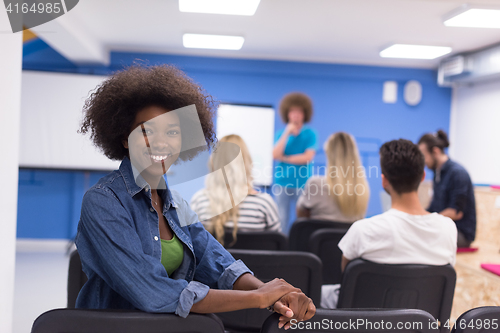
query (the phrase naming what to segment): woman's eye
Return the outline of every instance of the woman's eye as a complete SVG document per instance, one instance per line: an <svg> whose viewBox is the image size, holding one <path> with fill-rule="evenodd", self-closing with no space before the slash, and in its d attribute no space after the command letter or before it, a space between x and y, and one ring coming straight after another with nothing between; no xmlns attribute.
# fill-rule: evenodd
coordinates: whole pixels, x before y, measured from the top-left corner
<svg viewBox="0 0 500 333"><path fill-rule="evenodd" d="M152 130L143 128L142 131L143 134L150 135L153 133Z"/></svg>
<svg viewBox="0 0 500 333"><path fill-rule="evenodd" d="M168 132L168 135L174 136L180 134L180 131L178 130L172 130Z"/></svg>

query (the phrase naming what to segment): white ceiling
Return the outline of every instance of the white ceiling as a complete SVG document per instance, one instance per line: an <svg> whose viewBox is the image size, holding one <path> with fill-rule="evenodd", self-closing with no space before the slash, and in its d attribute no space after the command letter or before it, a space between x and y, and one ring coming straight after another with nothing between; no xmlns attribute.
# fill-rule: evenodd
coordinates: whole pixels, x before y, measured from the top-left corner
<svg viewBox="0 0 500 333"><path fill-rule="evenodd" d="M128 51L259 59L272 59L301 61L432 68L436 68L440 60L383 59L379 55L380 50L394 43L399 43L450 46L455 53L473 50L500 42L500 29L464 28L444 27L442 17L466 2L458 0L262 0L254 16L234 16L178 12L178 0L81 0L75 8L62 17L33 29L41 37L71 60L78 62L106 62L110 51ZM245 36L245 43L240 51L187 49L182 46L182 35L186 32ZM500 0L467 0L468 4L493 6L500 9Z"/></svg>

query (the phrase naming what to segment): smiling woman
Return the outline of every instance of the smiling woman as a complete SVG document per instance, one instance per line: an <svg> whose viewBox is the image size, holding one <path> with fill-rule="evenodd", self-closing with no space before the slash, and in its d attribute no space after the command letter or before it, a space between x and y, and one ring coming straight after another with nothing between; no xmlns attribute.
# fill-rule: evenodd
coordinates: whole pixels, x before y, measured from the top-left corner
<svg viewBox="0 0 500 333"><path fill-rule="evenodd" d="M138 169L142 176L152 187L156 188L161 178L178 158L181 151L182 143L181 129L180 125L179 116L174 112L170 112L160 107L154 106L150 106L143 109L137 113L132 129L127 141L123 142L124 147L128 149L131 161L135 168Z"/></svg>
<svg viewBox="0 0 500 333"><path fill-rule="evenodd" d="M163 176L173 163L188 162L199 153L209 148L215 140L212 118L215 105L211 97L176 68L170 66L140 67L135 66L114 75L97 88L85 104L85 116L81 132L90 132L93 141L109 158L122 160L120 168L104 177L84 195L76 243L82 262L82 267L88 278L77 299L76 307L103 309L111 308L143 310L149 312L175 313L183 317L192 312L202 313L231 311L249 308L264 308L273 305L275 310L282 314L279 325L289 327L289 320L293 318L300 320L311 318L315 312L314 304L305 294L279 278L265 284L253 276L243 262L235 260L204 228L185 200L176 192L170 190Z"/></svg>

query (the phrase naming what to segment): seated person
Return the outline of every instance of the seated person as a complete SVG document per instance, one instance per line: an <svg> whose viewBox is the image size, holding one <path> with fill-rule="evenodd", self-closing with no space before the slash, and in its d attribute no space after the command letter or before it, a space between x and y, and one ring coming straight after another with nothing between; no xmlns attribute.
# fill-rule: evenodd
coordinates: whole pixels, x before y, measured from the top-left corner
<svg viewBox="0 0 500 333"><path fill-rule="evenodd" d="M298 289L279 279L264 283L257 279L240 260L236 261L203 227L185 200L176 192L169 189L163 176L174 163L186 163L213 144L216 138L212 121L215 108L212 98L182 72L174 67L165 65L149 67L133 66L108 78L91 95L84 105L84 120L80 132L90 133L92 141L108 158L121 161L120 168L100 179L84 196L76 240L76 244L88 282L81 289L76 302L76 308L97 309L135 309L156 313L174 313L184 318L190 313L211 313L274 306L274 310L282 314L279 325L289 327L291 317L303 320L312 317L316 311L313 302Z"/></svg>
<svg viewBox="0 0 500 333"><path fill-rule="evenodd" d="M237 241L236 232L255 231L282 231L277 207L270 194L257 192L252 185L252 160L246 144L239 135L229 135L219 139L220 143L226 142L236 144L240 148L246 173L242 173L237 163L225 164L224 168L233 197L239 197L243 199L239 204L235 202L235 206L224 212L225 201L228 197L228 190L223 182L218 181L213 174L209 174L206 179L206 188L200 190L192 197L190 205L208 231L212 233L219 242L224 245L224 236L225 230L233 230L233 241ZM227 159L219 154L213 154L211 162L211 172L215 171L213 165L218 163L212 159Z"/></svg>
<svg viewBox="0 0 500 333"><path fill-rule="evenodd" d="M327 165L324 176L314 176L308 179L303 192L297 202L297 217L304 217L312 219L351 223L364 217L367 209L370 192L364 168L361 164L355 139L348 134L341 131L331 135L324 145L324 150L327 157Z"/></svg>
<svg viewBox="0 0 500 333"><path fill-rule="evenodd" d="M476 211L474 189L470 176L463 166L452 160L448 156L444 151L449 145L448 136L444 131L440 130L435 134L429 133L422 136L419 141L419 147L424 156L427 167L434 171L433 188L433 197L430 205L428 211L433 212L437 212L454 220L458 229L457 246L467 248L474 241L476 232Z"/></svg>
<svg viewBox="0 0 500 333"><path fill-rule="evenodd" d="M457 230L454 222L449 218L436 213L429 213L421 206L417 192L420 182L425 178L424 163L424 158L418 146L407 140L400 139L385 143L380 149L380 160L382 175L382 186L390 194L392 201L392 209L382 214L355 222L338 244L343 254L341 267L342 272L351 259L362 258L376 263L387 264L415 264L438 265L455 264L457 240ZM322 289L322 296L321 307L330 308L335 308L338 297L339 285L324 285Z"/></svg>

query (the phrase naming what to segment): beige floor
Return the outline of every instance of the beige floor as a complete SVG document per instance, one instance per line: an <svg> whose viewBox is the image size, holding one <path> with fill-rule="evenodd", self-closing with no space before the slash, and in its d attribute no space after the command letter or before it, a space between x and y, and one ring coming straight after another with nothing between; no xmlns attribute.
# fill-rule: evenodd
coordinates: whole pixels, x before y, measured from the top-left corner
<svg viewBox="0 0 500 333"><path fill-rule="evenodd" d="M461 253L457 254L457 262L455 267L457 274L457 281L451 317L453 323L464 312L470 309L481 306L500 306L500 277L481 268L479 264L484 263L500 264L500 208L495 208L495 201L500 195L500 191L487 188L476 188L477 230L476 241L471 245L480 249L474 253Z"/></svg>

